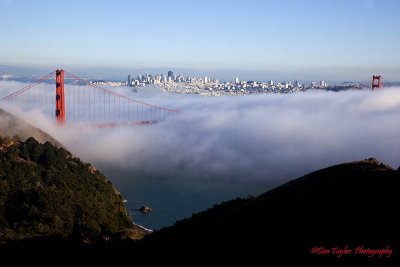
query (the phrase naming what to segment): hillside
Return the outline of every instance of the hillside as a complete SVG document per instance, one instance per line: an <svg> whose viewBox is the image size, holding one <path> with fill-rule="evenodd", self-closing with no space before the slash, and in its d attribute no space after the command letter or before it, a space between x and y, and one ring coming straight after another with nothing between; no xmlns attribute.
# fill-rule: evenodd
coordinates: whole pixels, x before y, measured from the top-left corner
<svg viewBox="0 0 400 267"><path fill-rule="evenodd" d="M78 158L74 158L69 152L62 148L58 148L47 142L43 144L38 143L34 138L29 138L24 142L14 138L0 137L0 244L13 244L29 240L39 240L36 245L40 245L40 240L52 239L73 241L79 244L89 244L98 241L106 241L111 239L127 228L137 232L131 234L143 235L142 231L134 227L125 209L121 196L99 171L89 164L81 162Z"/></svg>
<svg viewBox="0 0 400 267"><path fill-rule="evenodd" d="M57 148L49 142L57 142L41 131L0 110L1 133L20 136L21 139L0 137L0 245L0 256L8 255L14 259L16 254L31 252L35 255L58 255L77 262L75 255L87 257L93 264L93 257L100 262L111 259L113 263L125 259L126 255L135 256L135 261L142 259L148 263L162 259L172 262L197 263L217 260L225 263L243 261L248 264L261 261L272 266L282 265L287 262L319 262L318 266L326 266L326 262L341 263L354 262L363 265L384 266L399 258L400 234L398 230L397 205L400 201L400 171L372 159L337 165L308 174L258 196L232 200L215 206L190 218L176 222L174 226L168 227L147 235L142 242L130 241L127 236L141 238L146 233L133 225L126 213L121 197L103 175L92 166L75 158L59 144ZM354 250L360 247L375 249L391 248L393 252L390 257L374 255L355 255ZM352 254L339 257L332 252L333 248L347 248L352 250ZM38 136L45 144L40 144L33 138L25 139L30 135ZM322 248L330 252L326 255L320 255L315 251ZM281 264L275 264L277 259Z"/></svg>
<svg viewBox="0 0 400 267"><path fill-rule="evenodd" d="M35 138L38 142L43 143L48 141L57 147L63 147L59 142L49 135L41 130L31 125L19 118L7 112L0 108L0 136L13 136L17 135L22 139L20 140L25 140L30 137Z"/></svg>
<svg viewBox="0 0 400 267"><path fill-rule="evenodd" d="M258 196L228 201L177 223L171 227L165 228L146 237L143 242L144 250L161 251L168 254L170 258L180 259L183 255L205 261L214 257L227 262L239 260L254 261L261 260L266 263L274 260L303 262L314 261L327 262L350 261L379 264L388 263L399 256L400 234L398 227L400 223L397 212L400 201L400 173L374 159L338 165L314 172ZM392 248L394 253L389 257L355 255L355 249L362 246L373 249ZM337 247L341 249L347 247L353 250L351 255L345 255L339 258L332 254L332 248ZM322 248L331 250L328 255L320 255L311 252L313 248Z"/></svg>

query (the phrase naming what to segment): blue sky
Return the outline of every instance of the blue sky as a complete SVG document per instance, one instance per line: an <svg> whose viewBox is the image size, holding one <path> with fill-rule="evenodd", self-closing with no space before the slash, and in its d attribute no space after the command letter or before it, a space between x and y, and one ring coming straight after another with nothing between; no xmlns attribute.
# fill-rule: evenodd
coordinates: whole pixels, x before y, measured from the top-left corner
<svg viewBox="0 0 400 267"><path fill-rule="evenodd" d="M350 79L361 79L369 73L381 73L389 79L400 79L400 0L301 0L241 0L231 1L201 0L137 1L131 0L97 1L42 1L0 0L0 23L1 27L0 64L27 66L68 66L122 68L185 68L207 70L228 70L239 73L244 70L256 73L266 73L284 76L284 73L301 78Z"/></svg>

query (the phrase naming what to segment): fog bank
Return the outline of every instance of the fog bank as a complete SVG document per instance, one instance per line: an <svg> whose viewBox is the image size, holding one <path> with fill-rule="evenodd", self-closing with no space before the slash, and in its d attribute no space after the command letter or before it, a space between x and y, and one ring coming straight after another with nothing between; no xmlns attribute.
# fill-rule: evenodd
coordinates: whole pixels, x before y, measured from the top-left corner
<svg viewBox="0 0 400 267"><path fill-rule="evenodd" d="M223 179L239 182L255 182L263 184L276 185L320 168L339 163L375 157L397 168L400 163L400 88L386 88L378 92L368 90L335 92L317 91L284 95L276 94L257 95L238 97L220 97L212 98L193 95L174 95L153 91L133 94L129 88L122 88L119 92L148 102L182 110L181 114L152 125L106 129L67 126L61 129L53 124L52 118L48 118L39 111L23 112L4 103L1 106L52 135L80 158L101 167L113 166L113 167L153 176L172 176L198 180Z"/></svg>

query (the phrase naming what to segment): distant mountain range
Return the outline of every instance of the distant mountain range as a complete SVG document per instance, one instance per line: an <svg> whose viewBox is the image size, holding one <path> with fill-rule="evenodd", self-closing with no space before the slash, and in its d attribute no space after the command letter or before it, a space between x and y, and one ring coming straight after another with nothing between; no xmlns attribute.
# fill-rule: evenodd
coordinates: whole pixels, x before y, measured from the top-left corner
<svg viewBox="0 0 400 267"><path fill-rule="evenodd" d="M50 68L30 67L25 67L6 65L0 65L0 74L12 74L20 76L45 75L51 72Z"/></svg>

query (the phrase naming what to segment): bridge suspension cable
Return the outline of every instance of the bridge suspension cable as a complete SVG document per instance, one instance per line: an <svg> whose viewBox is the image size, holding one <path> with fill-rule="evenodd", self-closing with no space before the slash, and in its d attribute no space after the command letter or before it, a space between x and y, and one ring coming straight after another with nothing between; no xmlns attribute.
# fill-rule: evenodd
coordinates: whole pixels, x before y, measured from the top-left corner
<svg viewBox="0 0 400 267"><path fill-rule="evenodd" d="M127 96L106 88L66 71L61 70L57 70L42 77L33 83L18 90L2 98L3 101L7 101L14 102L19 105L25 110L38 109L44 110L52 116L55 116L59 124L84 124L101 127L114 127L122 125L136 125L152 123L166 119L169 116L179 113L179 111L148 103ZM49 88L55 84L56 90ZM64 73L66 82L64 85ZM52 79L56 76L56 80Z"/></svg>

